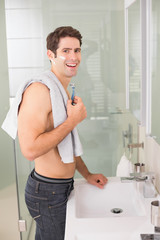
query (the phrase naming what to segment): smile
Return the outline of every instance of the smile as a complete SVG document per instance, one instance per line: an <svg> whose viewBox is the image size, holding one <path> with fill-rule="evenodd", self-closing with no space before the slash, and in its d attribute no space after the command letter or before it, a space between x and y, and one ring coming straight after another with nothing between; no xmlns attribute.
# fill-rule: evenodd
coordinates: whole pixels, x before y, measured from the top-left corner
<svg viewBox="0 0 160 240"><path fill-rule="evenodd" d="M78 65L76 64L65 64L69 67L76 67Z"/></svg>

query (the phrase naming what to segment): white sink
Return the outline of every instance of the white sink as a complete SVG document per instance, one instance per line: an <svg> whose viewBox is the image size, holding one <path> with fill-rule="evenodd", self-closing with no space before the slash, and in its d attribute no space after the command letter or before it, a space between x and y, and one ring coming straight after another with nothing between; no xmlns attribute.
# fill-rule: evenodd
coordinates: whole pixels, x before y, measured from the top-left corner
<svg viewBox="0 0 160 240"><path fill-rule="evenodd" d="M143 182L138 183L136 182L125 183L121 183L120 178L116 177L111 177L106 185L103 190L96 187L87 183L84 179L75 179L75 187L70 196L67 205L66 225L65 234L65 240L141 240L140 234L147 233L154 233L154 227L151 223L150 217L151 203L153 200L153 198L148 199L143 197ZM110 211L114 208L119 208L124 210L120 213L115 214Z"/></svg>
<svg viewBox="0 0 160 240"><path fill-rule="evenodd" d="M125 232L121 232L121 234L119 233L112 233L104 234L106 235L99 233L101 234L85 234L87 235L80 234L77 236L76 236L75 240L133 240L138 239L138 235L136 234L132 234L132 237L130 233Z"/></svg>
<svg viewBox="0 0 160 240"><path fill-rule="evenodd" d="M119 217L126 217L145 216L146 214L144 202L138 191L137 192L136 184L132 182L130 183L122 183L119 181L111 181L103 188L105 189L100 189L92 185L88 184L84 184L76 186L75 190L76 218L98 218Z"/></svg>

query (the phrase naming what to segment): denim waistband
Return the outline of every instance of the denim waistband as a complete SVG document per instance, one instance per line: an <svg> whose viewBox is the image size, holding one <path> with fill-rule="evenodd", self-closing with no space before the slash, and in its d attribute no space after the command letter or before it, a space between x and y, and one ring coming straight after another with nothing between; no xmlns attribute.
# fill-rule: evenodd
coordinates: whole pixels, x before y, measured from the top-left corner
<svg viewBox="0 0 160 240"><path fill-rule="evenodd" d="M34 169L32 173L33 179L35 176L36 180L39 180L46 183L55 183L59 184L70 183L73 181L73 178L62 179L54 178L50 178L43 176L39 174L38 174Z"/></svg>
<svg viewBox="0 0 160 240"><path fill-rule="evenodd" d="M68 189L73 189L74 179L72 178L71 177L70 182L64 182L60 184L58 183L52 183L44 182L36 180L32 177L34 170L33 170L29 176L28 179L27 184L29 184L32 188L42 190L48 190L46 191L52 190L56 190L54 189L58 190L55 192L60 193L64 191L64 190L70 188Z"/></svg>

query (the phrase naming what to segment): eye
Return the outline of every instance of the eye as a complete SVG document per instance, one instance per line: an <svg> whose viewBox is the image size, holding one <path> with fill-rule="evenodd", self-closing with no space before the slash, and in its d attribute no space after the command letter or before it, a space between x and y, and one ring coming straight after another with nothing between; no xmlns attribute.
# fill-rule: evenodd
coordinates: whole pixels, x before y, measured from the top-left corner
<svg viewBox="0 0 160 240"><path fill-rule="evenodd" d="M69 49L64 49L63 52L65 53L69 53Z"/></svg>
<svg viewBox="0 0 160 240"><path fill-rule="evenodd" d="M75 49L75 53L77 53L81 52L81 49L79 48L77 49Z"/></svg>

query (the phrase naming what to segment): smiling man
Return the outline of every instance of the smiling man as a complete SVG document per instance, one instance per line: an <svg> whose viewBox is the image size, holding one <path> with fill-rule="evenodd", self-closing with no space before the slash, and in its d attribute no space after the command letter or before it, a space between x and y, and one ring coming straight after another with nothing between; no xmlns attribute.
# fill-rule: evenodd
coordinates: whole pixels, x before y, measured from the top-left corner
<svg viewBox="0 0 160 240"><path fill-rule="evenodd" d="M22 96L22 100L19 106L18 119L18 134L21 150L24 156L29 160L35 162L35 168L30 175L27 182L25 193L25 198L28 209L31 215L36 222L36 240L64 240L66 209L66 204L70 193L73 188L73 179L76 168L80 173L88 182L102 189L107 182L107 178L101 174L93 174L89 172L81 157L82 149L76 126L87 117L86 109L81 98L77 96L74 97L74 104L73 106L67 88L71 80L77 73L79 65L81 61L81 51L82 37L78 30L71 27L60 27L48 35L47 40L47 55L51 63L51 70L44 73L34 80L30 81L25 88Z"/></svg>
<svg viewBox="0 0 160 240"><path fill-rule="evenodd" d="M69 83L71 79L71 78L77 74L78 69L81 59L81 52L80 43L78 39L71 37L64 37L66 38L61 38L59 42L59 47L57 50L56 54L55 54L50 50L48 50L47 54L52 63L52 69L51 69L55 74L57 77L61 82L62 84L63 78L68 79Z"/></svg>

